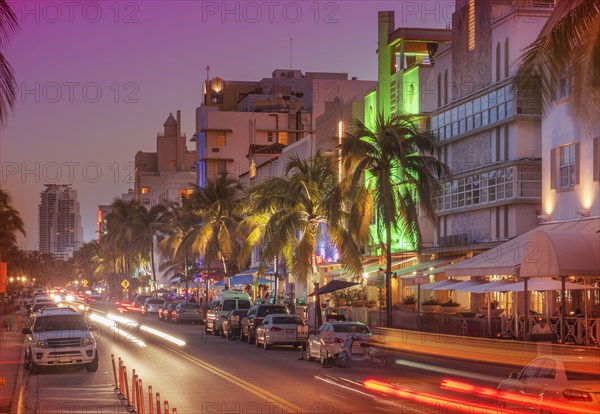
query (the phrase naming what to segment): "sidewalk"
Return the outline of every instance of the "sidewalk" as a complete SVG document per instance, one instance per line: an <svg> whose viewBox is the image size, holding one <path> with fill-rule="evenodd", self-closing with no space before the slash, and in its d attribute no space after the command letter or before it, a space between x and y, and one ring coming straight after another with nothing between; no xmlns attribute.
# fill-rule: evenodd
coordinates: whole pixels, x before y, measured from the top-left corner
<svg viewBox="0 0 600 414"><path fill-rule="evenodd" d="M16 384L21 384L21 380L23 373L23 348L21 340L22 339L21 332L17 330L17 325L14 324L11 331L4 330L4 326L0 326L0 413L12 413L16 412L19 388Z"/></svg>

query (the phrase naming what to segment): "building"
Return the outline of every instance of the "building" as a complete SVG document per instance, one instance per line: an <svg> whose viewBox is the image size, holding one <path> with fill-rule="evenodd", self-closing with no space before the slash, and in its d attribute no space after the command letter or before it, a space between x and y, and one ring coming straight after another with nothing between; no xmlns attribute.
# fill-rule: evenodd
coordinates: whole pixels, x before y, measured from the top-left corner
<svg viewBox="0 0 600 414"><path fill-rule="evenodd" d="M107 216L112 210L111 205L98 205L97 218L97 227L98 241L106 234L106 224Z"/></svg>
<svg viewBox="0 0 600 414"><path fill-rule="evenodd" d="M39 226L39 252L54 254L63 259L71 258L74 251L77 251L83 241L83 229L81 225L80 205L77 196L77 191L72 189L70 185L52 184L45 184L46 189L40 193L40 203L38 208Z"/></svg>
<svg viewBox="0 0 600 414"><path fill-rule="evenodd" d="M204 101L197 111L196 149L198 156L198 184L202 187L208 179L224 172L236 178L254 179L255 171L261 177L260 165L268 165L275 168L264 168L268 176L280 174L286 158L293 154L309 157L316 151L316 120L325 110L326 104L338 96L343 102L362 95L373 86L373 81L362 81L355 78L349 79L346 73L302 72L298 70L278 70L273 71L272 76L255 82L241 81L227 81L216 77L206 81L204 87Z"/></svg>
<svg viewBox="0 0 600 414"><path fill-rule="evenodd" d="M156 139L156 152L145 152L139 151L135 156L135 170L134 199L139 202L147 208L169 201L173 201L191 194L196 177L195 171L196 153L187 149L186 140L186 135L181 133L181 114L178 110L176 120L171 113L164 124L164 133L158 133Z"/></svg>

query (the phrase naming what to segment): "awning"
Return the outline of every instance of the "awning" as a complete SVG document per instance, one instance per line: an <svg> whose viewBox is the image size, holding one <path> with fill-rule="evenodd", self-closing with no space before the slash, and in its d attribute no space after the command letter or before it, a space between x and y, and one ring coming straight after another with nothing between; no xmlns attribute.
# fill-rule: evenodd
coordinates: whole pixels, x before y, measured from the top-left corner
<svg viewBox="0 0 600 414"><path fill-rule="evenodd" d="M460 292L470 292L470 289L481 286L488 283L484 282L486 281L478 280L467 280L451 286L449 290L452 290Z"/></svg>
<svg viewBox="0 0 600 414"><path fill-rule="evenodd" d="M529 231L483 253L448 266L445 270L446 276L475 276L498 275L549 276L554 274L543 274L534 268L540 266L542 258L555 254L557 245L564 246L563 242L557 240L564 240L565 245L569 239L572 243L568 251L582 250L588 252L593 252L592 258L586 259L582 265L574 267L565 263L561 269L562 264L557 258L558 269L550 265L543 265L545 271L571 271L579 273L590 273L590 267L595 265L596 275L598 275L600 251L600 243L594 243L600 236L559 236L560 233L592 234L600 232L600 218L595 218L575 220L543 224ZM546 236L541 234L535 235L539 231L554 236L548 236L553 242L546 240L543 246L535 245ZM543 247L545 252L539 251L539 247ZM559 253L561 258L567 254ZM518 269L524 264L524 269ZM521 270L526 273L519 272Z"/></svg>
<svg viewBox="0 0 600 414"><path fill-rule="evenodd" d="M320 295L333 292L339 290L343 289L357 285L360 285L360 283L353 282L349 282L337 280L334 280L321 287L317 290L308 295L309 296Z"/></svg>
<svg viewBox="0 0 600 414"><path fill-rule="evenodd" d="M359 275L347 271L342 268L329 272L326 274L334 280L345 280L349 278L353 278L358 277L363 278L366 273L368 278L376 274L379 270L379 268L385 268L385 264L380 265L378 261L373 262L371 258L366 264L367 259L365 259L363 272L363 274ZM392 260L392 271L398 271L393 269L410 261L416 260L416 256L412 258L404 258L400 259Z"/></svg>
<svg viewBox="0 0 600 414"><path fill-rule="evenodd" d="M436 267L449 263L451 259L440 259L431 261L424 262L417 264L404 268L398 269L395 273L402 279L409 279L415 277L417 271L422 270L424 276L432 274Z"/></svg>
<svg viewBox="0 0 600 414"><path fill-rule="evenodd" d="M256 276L258 273L259 268L257 267L255 268L250 268L243 271L234 275L234 277L239 276ZM274 270L273 266L271 266L263 272L263 276L273 276L274 274Z"/></svg>
<svg viewBox="0 0 600 414"><path fill-rule="evenodd" d="M461 281L453 279L446 279L448 280L444 280L425 285L421 285L421 289L430 290L450 290L449 287L458 283L461 283Z"/></svg>
<svg viewBox="0 0 600 414"><path fill-rule="evenodd" d="M514 284L516 282L503 279L492 282L486 283L481 285L475 286L469 289L469 292L474 293L483 293L490 292L499 291L499 288L510 285Z"/></svg>
<svg viewBox="0 0 600 414"><path fill-rule="evenodd" d="M255 277L251 275L235 275L237 276L230 277L229 280L229 284L233 286L234 285L251 285L254 283ZM274 280L263 278L258 278L258 282L259 284L263 284L274 283Z"/></svg>
<svg viewBox="0 0 600 414"><path fill-rule="evenodd" d="M552 279L534 279L528 279L527 291L557 291L562 289L562 284L560 280ZM495 291L509 292L523 292L525 283L522 281L520 282L514 283L499 287ZM565 290L572 290L595 289L594 286L580 284L576 283L566 282Z"/></svg>

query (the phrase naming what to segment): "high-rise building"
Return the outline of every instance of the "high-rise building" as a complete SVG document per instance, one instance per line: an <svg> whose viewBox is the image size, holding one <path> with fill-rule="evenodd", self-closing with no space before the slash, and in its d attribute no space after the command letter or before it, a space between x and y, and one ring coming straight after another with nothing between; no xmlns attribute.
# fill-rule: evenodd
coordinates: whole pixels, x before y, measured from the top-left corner
<svg viewBox="0 0 600 414"><path fill-rule="evenodd" d="M77 195L77 191L72 189L70 185L52 184L45 184L46 189L40 193L41 199L38 209L39 221L39 251L46 253L52 253L64 259L71 257L83 241L83 230L81 223L80 206Z"/></svg>

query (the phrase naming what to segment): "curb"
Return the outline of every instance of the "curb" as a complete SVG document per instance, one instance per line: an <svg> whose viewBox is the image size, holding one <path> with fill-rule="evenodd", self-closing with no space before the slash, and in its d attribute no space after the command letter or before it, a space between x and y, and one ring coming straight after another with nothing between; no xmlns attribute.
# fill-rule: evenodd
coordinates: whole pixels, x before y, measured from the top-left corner
<svg viewBox="0 0 600 414"><path fill-rule="evenodd" d="M24 364L23 365L24 357L24 349L22 340L22 336L19 342L20 342L21 346L20 345L19 360L18 369L16 379L12 396L10 410L10 414L16 414L21 413L21 407L18 406L20 402L19 397L23 386Z"/></svg>

